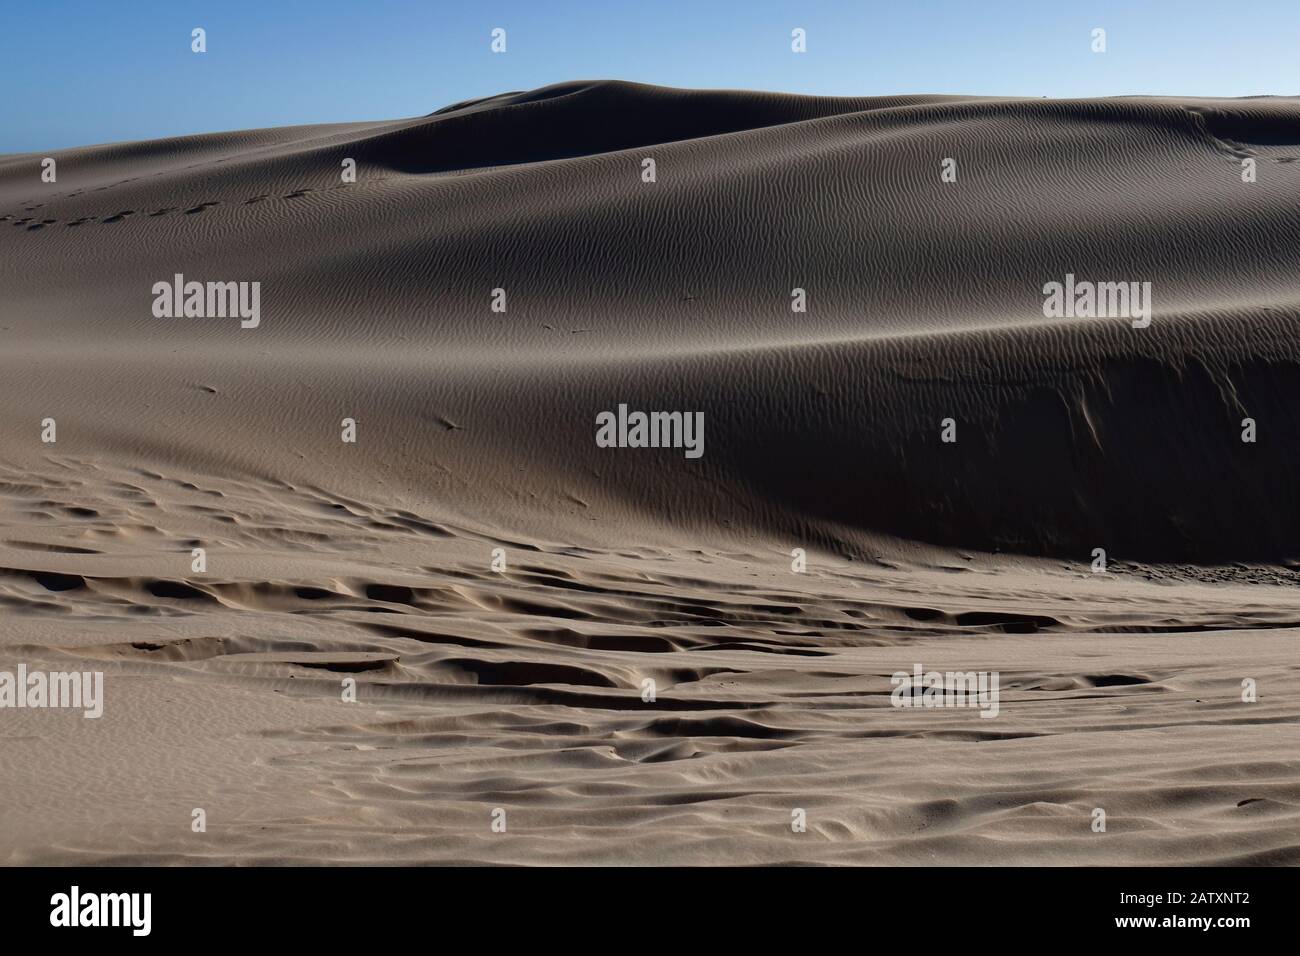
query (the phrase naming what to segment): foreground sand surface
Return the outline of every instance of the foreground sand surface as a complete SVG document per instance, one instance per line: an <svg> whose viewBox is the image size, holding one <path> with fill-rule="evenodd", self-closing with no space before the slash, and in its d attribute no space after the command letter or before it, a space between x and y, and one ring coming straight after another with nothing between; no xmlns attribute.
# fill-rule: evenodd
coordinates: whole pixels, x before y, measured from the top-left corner
<svg viewBox="0 0 1300 956"><path fill-rule="evenodd" d="M1299 553L1300 107L1294 99L1042 101L924 96L844 100L577 83L461 105L421 119L222 134L58 152L58 183L40 183L40 155L0 157L0 666L105 672L105 715L0 709L0 862L1061 864L1300 863ZM1154 283L1154 321L1043 318L1041 288L1064 275ZM705 451L596 448L594 416L617 406L705 412ZM178 273L197 280L261 282L261 321L154 318L151 286ZM924 669L999 672L1000 712L891 707L891 673ZM939 160L958 157L958 183L940 182ZM808 313L790 312L794 287L808 290ZM340 442L342 418L357 420L357 444ZM339 182L342 159L357 160L358 182ZM940 421L952 417L959 441L940 442ZM640 180L645 156L656 158L658 182ZM1241 182L1243 158L1257 160L1258 181ZM1093 548L1109 554L1106 573L1091 572Z"/></svg>

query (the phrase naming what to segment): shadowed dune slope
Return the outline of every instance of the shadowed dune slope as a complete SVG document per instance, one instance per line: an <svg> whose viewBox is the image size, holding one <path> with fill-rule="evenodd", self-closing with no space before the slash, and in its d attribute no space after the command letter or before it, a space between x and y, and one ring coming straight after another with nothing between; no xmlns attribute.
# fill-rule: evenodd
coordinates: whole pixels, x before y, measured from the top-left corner
<svg viewBox="0 0 1300 956"><path fill-rule="evenodd" d="M917 96L839 99L581 82L456 105L419 119L220 134L60 151L56 184L39 181L39 154L0 157L0 364L13 392L0 413L13 463L45 455L34 423L54 414L77 455L386 494L424 514L572 541L631 540L667 526L680 538L744 528L863 554L891 538L1086 560L1094 546L1138 560L1221 562L1297 558L1300 398L1300 105L1293 99L1216 100L1151 98L1064 101ZM594 416L623 402L634 408L705 412L706 454L596 448ZM234 319L155 319L151 287L179 272L188 279L261 282L261 326L242 330ZM1134 329L1126 318L1044 318L1042 287L1069 274L1091 281L1152 283L1151 327ZM363 449L340 455L337 422L349 414L362 423ZM507 290L507 312L490 311L495 288ZM807 290L807 312L791 311L794 288ZM956 159L957 182L941 181L943 159ZM1257 442L1241 442L1246 417L1256 420ZM347 158L357 161L356 183L339 178ZM642 180L645 158L655 159L656 182ZM947 417L959 440L939 441Z"/></svg>
<svg viewBox="0 0 1300 956"><path fill-rule="evenodd" d="M2 713L0 863L1289 864L1300 862L1296 567L1300 474L1300 103L1292 99L1059 101L931 96L835 99L584 82L492 97L397 121L224 133L56 152L57 182L40 181L41 154L0 158L0 671L102 672L102 715L28 706ZM704 413L703 456L675 448L598 448L595 418L618 408ZM1152 319L1045 317L1042 287L1070 273L1085 281L1152 283ZM155 317L153 286L178 274L193 282L260 282L260 317ZM920 669L996 677L997 707L900 707L893 677ZM1107 550L1107 573L1091 573L1093 548Z"/></svg>

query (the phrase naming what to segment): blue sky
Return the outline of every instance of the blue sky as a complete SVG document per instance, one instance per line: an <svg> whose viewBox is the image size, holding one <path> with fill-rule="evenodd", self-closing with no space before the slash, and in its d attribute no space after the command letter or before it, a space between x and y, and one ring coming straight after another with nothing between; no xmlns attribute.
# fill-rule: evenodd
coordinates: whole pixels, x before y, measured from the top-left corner
<svg viewBox="0 0 1300 956"><path fill-rule="evenodd" d="M686 87L756 88L839 95L876 95L916 92L1068 97L1134 94L1211 95L1300 94L1300 0L797 0L209 0L0 0L0 79L6 92L0 152L42 151L77 145L266 126L393 118L428 113L454 101L573 79L615 78ZM493 27L506 28L508 51L495 55L488 48ZM207 29L208 53L190 52L190 30ZM807 30L808 53L790 52L790 30ZM1092 28L1107 29L1107 53L1090 52Z"/></svg>

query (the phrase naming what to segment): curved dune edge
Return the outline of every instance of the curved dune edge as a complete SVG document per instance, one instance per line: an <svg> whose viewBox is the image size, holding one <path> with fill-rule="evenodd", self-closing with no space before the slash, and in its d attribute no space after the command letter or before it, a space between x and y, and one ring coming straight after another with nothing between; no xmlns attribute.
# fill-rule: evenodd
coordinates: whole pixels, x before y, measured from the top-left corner
<svg viewBox="0 0 1300 956"><path fill-rule="evenodd" d="M826 98L584 82L489 98L411 120L212 135L62 152L60 181L44 194L31 179L32 156L0 160L5 285L12 303L5 337L19 355L50 355L96 342L147 357L122 377L100 370L36 375L8 420L24 421L40 407L70 406L84 452L189 446L179 463L209 470L240 446L259 447L261 475L305 478L277 449L291 428L321 456L329 434L317 396L338 396L329 418L370 416L369 447L405 494L418 494L435 457L465 478L456 511L559 536L565 522L497 509L474 489L516 499L536 490L501 473L533 468L623 525L684 523L694 534L745 526L865 554L887 538L1076 559L1101 546L1142 561L1290 561L1297 443L1291 405L1297 311L1296 104L1292 99L1062 101L941 97ZM594 447L594 416L619 404L705 412L709 451L701 462ZM157 320L148 309L152 284L175 274L261 281L266 321L253 331L219 320ZM1042 286L1067 275L1152 283L1153 325L1132 330L1125 319L1044 319ZM186 410L212 442L185 440L186 424L151 421L149 437L94 418L96 408L197 404L178 380L224 383L224 400ZM267 355L310 364L310 395L242 370ZM312 466L342 492L371 480L337 454ZM385 365L427 372L375 385ZM957 154L958 182L940 182L939 160ZM640 160L653 151L660 179L642 183ZM489 310L492 288L508 290L508 314ZM938 444L942 420L959 425L957 445ZM357 161L358 183L339 181L341 157ZM791 312L790 289L806 289L808 312ZM1241 183L1241 159L1257 161L1258 182ZM1241 443L1242 418L1257 421L1257 443ZM254 410L236 396L276 393ZM346 381L364 360L368 382Z"/></svg>

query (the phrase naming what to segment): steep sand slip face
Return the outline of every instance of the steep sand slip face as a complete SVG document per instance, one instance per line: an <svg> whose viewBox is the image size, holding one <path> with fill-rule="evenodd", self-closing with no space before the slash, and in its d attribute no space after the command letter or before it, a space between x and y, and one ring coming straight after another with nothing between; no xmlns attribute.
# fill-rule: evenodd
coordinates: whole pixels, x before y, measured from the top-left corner
<svg viewBox="0 0 1300 956"><path fill-rule="evenodd" d="M27 709L1 710L0 857L4 862L1049 863L1300 863L1296 554L1300 373L1300 107L1294 99L1060 101L929 96L833 99L594 82L491 97L416 119L222 134L58 152L58 184L39 182L39 155L0 157L0 669L103 670L105 716ZM704 413L703 451L597 447L596 416L619 408ZM1000 674L1000 710L897 707L890 676L916 667ZM1044 285L1066 279L1150 283L1151 321L1044 315ZM154 284L185 280L260 283L260 319L156 317ZM356 419L357 443L340 441L342 419ZM193 809L207 811L207 833L190 831Z"/></svg>

